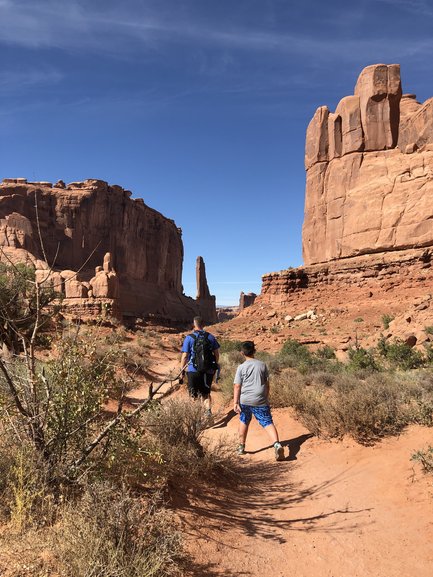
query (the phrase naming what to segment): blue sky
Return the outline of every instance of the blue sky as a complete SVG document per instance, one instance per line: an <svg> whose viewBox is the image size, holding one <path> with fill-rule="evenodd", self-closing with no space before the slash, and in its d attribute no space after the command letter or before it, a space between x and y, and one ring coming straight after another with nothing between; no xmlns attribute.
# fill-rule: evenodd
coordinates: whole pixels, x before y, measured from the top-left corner
<svg viewBox="0 0 433 577"><path fill-rule="evenodd" d="M172 219L182 228L185 249L184 292L195 295L195 257L202 254L206 262L209 285L219 304L236 304L241 290L258 292L263 273L302 264L301 234L305 179L303 160L305 129L317 106L327 104L333 109L341 97L352 93L357 76L364 66L378 62L402 64L403 91L416 93L421 101L433 95L433 1L421 0L229 0L0 0L0 177L26 177L30 179L71 181L97 177L132 190L134 195Z"/></svg>

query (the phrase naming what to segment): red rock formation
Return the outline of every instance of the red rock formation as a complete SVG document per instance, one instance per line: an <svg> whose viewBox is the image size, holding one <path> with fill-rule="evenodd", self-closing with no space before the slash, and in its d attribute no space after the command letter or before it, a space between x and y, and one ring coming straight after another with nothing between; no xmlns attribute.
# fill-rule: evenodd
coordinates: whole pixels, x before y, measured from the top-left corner
<svg viewBox="0 0 433 577"><path fill-rule="evenodd" d="M248 307L253 305L255 300L257 297L256 293L251 292L246 294L243 292L240 293L239 307L239 311L241 311Z"/></svg>
<svg viewBox="0 0 433 577"><path fill-rule="evenodd" d="M358 343L373 344L369 339L383 331L382 315L387 314L397 315L391 335L407 337L422 343L422 331L411 333L404 311L415 302L423 302L433 288L433 98L420 105L414 95L401 95L399 65L376 65L366 68L361 74L353 95L341 99L334 114L325 107L319 107L308 127L305 154L305 165L307 169L303 245L305 266L264 275L261 293L252 307L245 310L232 322L238 325L240 334L245 327L254 332L258 341L267 346L271 339L276 343L289 336L308 338L308 342L330 344L343 351ZM296 315L312 309L319 311L315 321L308 321L308 336L303 336L305 328L295 324ZM430 325L426 312L420 322Z"/></svg>
<svg viewBox="0 0 433 577"><path fill-rule="evenodd" d="M45 182L27 182L23 179L5 179L0 186L0 244L13 260L29 260L42 270L52 263L62 279L66 299L93 298L117 301L123 316L145 316L150 313L176 321L189 321L200 309L198 303L183 295L182 282L183 246L180 231L173 222L149 207L140 199L132 200L130 192L118 186L111 186L101 180L89 180L65 185L61 180L55 185ZM208 323L217 317L213 300L213 311L209 298L203 313ZM43 238L43 247L38 239Z"/></svg>
<svg viewBox="0 0 433 577"><path fill-rule="evenodd" d="M196 271L197 293L196 301L198 305L202 318L208 323L213 323L217 322L216 300L215 296L211 295L209 289L206 276L205 265L202 257L198 256L196 262Z"/></svg>
<svg viewBox="0 0 433 577"><path fill-rule="evenodd" d="M303 245L304 263L309 265L358 255L433 246L433 206L430 200L433 194L433 98L422 105L417 103L413 95L401 96L400 69L398 65L373 65L363 70L355 87L355 95L343 98L338 105L335 113L330 114L325 106L319 107L308 127L305 154L305 163L307 170Z"/></svg>

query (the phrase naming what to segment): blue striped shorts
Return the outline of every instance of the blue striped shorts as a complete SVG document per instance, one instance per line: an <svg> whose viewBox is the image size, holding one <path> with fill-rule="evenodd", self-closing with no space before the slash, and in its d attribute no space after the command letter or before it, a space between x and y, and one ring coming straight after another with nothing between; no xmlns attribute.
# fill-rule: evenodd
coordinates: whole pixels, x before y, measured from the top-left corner
<svg viewBox="0 0 433 577"><path fill-rule="evenodd" d="M274 423L273 422L270 407L269 405L259 406L252 406L241 404L240 405L241 410L240 417L241 422L247 425L249 424L253 414L257 420L262 427L266 427Z"/></svg>

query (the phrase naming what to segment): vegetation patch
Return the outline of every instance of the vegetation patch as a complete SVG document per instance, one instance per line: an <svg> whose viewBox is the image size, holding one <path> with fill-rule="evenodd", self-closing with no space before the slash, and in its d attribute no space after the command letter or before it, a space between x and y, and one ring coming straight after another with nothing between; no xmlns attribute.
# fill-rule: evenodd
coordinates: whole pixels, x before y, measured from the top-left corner
<svg viewBox="0 0 433 577"><path fill-rule="evenodd" d="M273 355L260 352L256 356L267 363L271 377L271 404L275 407L293 407L299 418L313 434L325 437L341 437L348 434L361 443L369 444L387 435L395 434L411 423L433 426L433 375L431 367L432 358L426 349L425 355L401 341L389 342L382 338L377 348L352 347L348 351L349 362L343 364L336 359L334 350L328 346L320 348L314 352L298 341L289 338L278 353ZM232 396L235 367L244 359L239 355L222 355L223 377L222 389L227 399Z"/></svg>

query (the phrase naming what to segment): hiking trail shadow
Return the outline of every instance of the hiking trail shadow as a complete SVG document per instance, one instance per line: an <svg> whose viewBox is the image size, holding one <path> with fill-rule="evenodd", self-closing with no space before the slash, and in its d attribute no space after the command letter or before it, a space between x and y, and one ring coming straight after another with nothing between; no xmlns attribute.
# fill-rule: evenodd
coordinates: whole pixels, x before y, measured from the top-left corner
<svg viewBox="0 0 433 577"><path fill-rule="evenodd" d="M217 429L227 427L228 423L236 416L236 412L232 409L230 411L216 422L215 422L211 428L213 429Z"/></svg>
<svg viewBox="0 0 433 577"><path fill-rule="evenodd" d="M289 452L287 457L283 460L288 461L293 461L297 460L297 455L299 452L303 443L309 439L315 436L311 433L306 433L308 434L303 434L295 438L287 440L281 441L281 445L288 448ZM271 449L274 445L268 445L254 451L246 451L246 454L255 454Z"/></svg>
<svg viewBox="0 0 433 577"><path fill-rule="evenodd" d="M282 476L281 463L270 462L251 465L239 465L238 477L240 481L238 485L234 484L232 479L218 486L200 487L190 492L175 492L173 505L183 518L185 534L190 538L212 541L225 548L241 550L236 544L224 540L235 528L245 535L273 540L281 544L287 542L287 532L294 531L341 533L352 531L366 525L365 521L356 520L358 515L371 509L351 509L348 504L341 508L332 508L327 511L322 510L310 516L296 516L295 512L307 500L311 503L327 494L333 486L346 482L350 467L344 472L322 482L305 487L297 487L287 479L287 475ZM288 515L289 510L294 512Z"/></svg>

